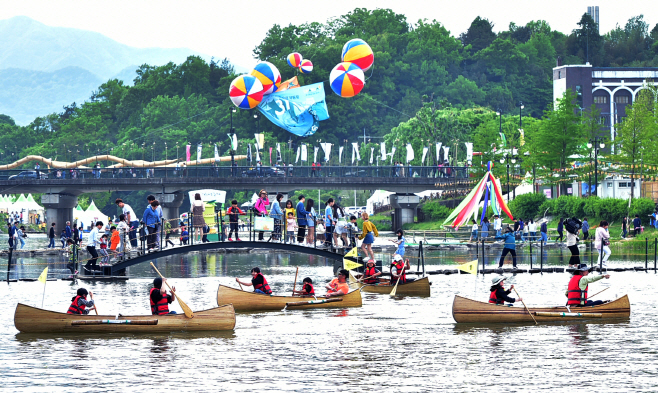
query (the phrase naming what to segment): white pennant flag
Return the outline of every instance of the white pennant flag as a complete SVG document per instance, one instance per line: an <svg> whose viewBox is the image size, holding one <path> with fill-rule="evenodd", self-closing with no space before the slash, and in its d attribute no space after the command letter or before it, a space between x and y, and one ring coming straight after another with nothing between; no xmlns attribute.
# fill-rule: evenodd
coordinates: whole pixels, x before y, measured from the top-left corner
<svg viewBox="0 0 658 393"><path fill-rule="evenodd" d="M250 164L252 164L253 159L252 152L251 144L249 142L248 144L248 155L247 153L248 159Z"/></svg>
<svg viewBox="0 0 658 393"><path fill-rule="evenodd" d="M306 161L308 160L308 156L307 147L305 144L302 144L301 147L301 161Z"/></svg>
<svg viewBox="0 0 658 393"><path fill-rule="evenodd" d="M466 153L467 155L466 160L468 161L472 161L473 157L473 143L469 142L465 142L466 148Z"/></svg>
<svg viewBox="0 0 658 393"><path fill-rule="evenodd" d="M393 148L392 146L392 150L390 154L391 162L392 165L393 158L395 154L396 150L396 149L395 145Z"/></svg>
<svg viewBox="0 0 658 393"><path fill-rule="evenodd" d="M429 147L423 147L423 152L421 161L421 165L425 165L425 161L424 163L427 154L429 150Z"/></svg>
<svg viewBox="0 0 658 393"><path fill-rule="evenodd" d="M342 163L342 153L344 148L345 147L341 146L339 148L339 163Z"/></svg>
<svg viewBox="0 0 658 393"><path fill-rule="evenodd" d="M440 152L442 144L443 143L436 143L436 159L437 163L442 163L441 159L440 158Z"/></svg>
<svg viewBox="0 0 658 393"><path fill-rule="evenodd" d="M371 147L371 152L370 159L369 163L372 164L373 164L374 148L375 147Z"/></svg>
<svg viewBox="0 0 658 393"><path fill-rule="evenodd" d="M406 148L407 153L406 162L408 163L412 161L415 157L414 158L414 153L412 145L409 143L407 143Z"/></svg>
<svg viewBox="0 0 658 393"><path fill-rule="evenodd" d="M381 160L383 161L387 158L385 142L381 142L380 144L381 156Z"/></svg>
<svg viewBox="0 0 658 393"><path fill-rule="evenodd" d="M277 143L276 149L277 153L277 157L276 160L277 162L281 162L282 160L282 156L280 147L280 143Z"/></svg>
<svg viewBox="0 0 658 393"><path fill-rule="evenodd" d="M314 147L314 159L313 161L314 163L317 162L317 156L319 149L319 147Z"/></svg>
<svg viewBox="0 0 658 393"><path fill-rule="evenodd" d="M321 143L322 151L323 149L325 160L323 161L327 162L330 160L330 156L332 145L331 143Z"/></svg>
<svg viewBox="0 0 658 393"><path fill-rule="evenodd" d="M264 134L260 133L261 134L255 133L254 135L255 137L257 149L263 149L264 145Z"/></svg>
<svg viewBox="0 0 658 393"><path fill-rule="evenodd" d="M214 146L214 156L215 162L218 162L220 159L218 152L218 148L216 143Z"/></svg>
<svg viewBox="0 0 658 393"><path fill-rule="evenodd" d="M358 148L358 142L354 142L356 143L352 143L353 150L352 151L352 164L354 164L355 156L358 163L359 160L360 162L360 156Z"/></svg>
<svg viewBox="0 0 658 393"><path fill-rule="evenodd" d="M260 162L261 160L259 153L258 146L257 144L256 147L256 162Z"/></svg>
<svg viewBox="0 0 658 393"><path fill-rule="evenodd" d="M202 144L198 144L197 147L197 162L201 160L202 152Z"/></svg>
<svg viewBox="0 0 658 393"><path fill-rule="evenodd" d="M449 147L445 146L443 146L444 154L444 161L449 161Z"/></svg>
<svg viewBox="0 0 658 393"><path fill-rule="evenodd" d="M300 146L298 146L297 149L296 154L296 158L295 163L297 164L299 162L300 156Z"/></svg>

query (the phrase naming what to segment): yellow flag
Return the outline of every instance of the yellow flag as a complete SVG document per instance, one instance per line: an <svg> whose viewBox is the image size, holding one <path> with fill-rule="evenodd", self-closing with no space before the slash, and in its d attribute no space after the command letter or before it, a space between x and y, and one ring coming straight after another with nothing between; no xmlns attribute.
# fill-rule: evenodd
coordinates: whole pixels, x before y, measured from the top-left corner
<svg viewBox="0 0 658 393"><path fill-rule="evenodd" d="M477 274L478 262L478 260L473 260L473 261L459 265L457 268L467 273L473 274Z"/></svg>
<svg viewBox="0 0 658 393"><path fill-rule="evenodd" d="M46 267L41 274L38 279L38 281L43 283L45 284L47 280L48 267Z"/></svg>
<svg viewBox="0 0 658 393"><path fill-rule="evenodd" d="M358 251L356 247L355 247L344 256L346 257L352 257L357 258L358 256Z"/></svg>
<svg viewBox="0 0 658 393"><path fill-rule="evenodd" d="M348 270L352 270L359 267L363 266L362 264L358 263L352 261L347 259L343 259L343 265L344 269Z"/></svg>

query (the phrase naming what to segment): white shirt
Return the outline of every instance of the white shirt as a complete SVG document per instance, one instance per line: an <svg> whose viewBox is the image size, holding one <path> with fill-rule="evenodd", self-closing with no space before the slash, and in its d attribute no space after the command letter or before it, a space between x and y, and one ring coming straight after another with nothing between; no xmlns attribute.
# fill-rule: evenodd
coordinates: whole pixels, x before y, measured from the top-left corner
<svg viewBox="0 0 658 393"><path fill-rule="evenodd" d="M99 232L98 227L94 226L89 235L89 240L88 238L87 246L95 247L98 244L100 244L99 237Z"/></svg>
<svg viewBox="0 0 658 393"><path fill-rule="evenodd" d="M140 220L138 219L130 205L124 203L124 205L122 209L122 213L126 216L126 220L129 221L136 221ZM130 217L127 216L129 215Z"/></svg>
<svg viewBox="0 0 658 393"><path fill-rule="evenodd" d="M478 225L476 224L474 224L472 228L472 231L477 231L478 229Z"/></svg>
<svg viewBox="0 0 658 393"><path fill-rule="evenodd" d="M498 218L496 219L494 219L494 230L498 230L502 229L502 219Z"/></svg>
<svg viewBox="0 0 658 393"><path fill-rule="evenodd" d="M533 223L529 223L528 226L528 231L531 232L536 232L536 225L533 221Z"/></svg>

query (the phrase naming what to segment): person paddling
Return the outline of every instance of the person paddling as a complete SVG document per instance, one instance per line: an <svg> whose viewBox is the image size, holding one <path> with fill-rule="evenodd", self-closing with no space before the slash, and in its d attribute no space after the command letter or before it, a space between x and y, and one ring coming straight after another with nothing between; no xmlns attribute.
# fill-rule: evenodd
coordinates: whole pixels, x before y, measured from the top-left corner
<svg viewBox="0 0 658 393"><path fill-rule="evenodd" d="M379 277L382 273L376 269L374 260L369 260L366 265L363 275L362 281L366 284L377 284L379 281Z"/></svg>
<svg viewBox="0 0 658 393"><path fill-rule="evenodd" d="M391 268L390 272L391 276L391 285L393 285L399 281L399 284L406 284L408 281L406 277L406 273L410 268L408 261L405 263L402 258L399 254L395 254L393 258L393 262L391 264Z"/></svg>
<svg viewBox="0 0 658 393"><path fill-rule="evenodd" d="M314 297L315 293L312 280L310 277L307 277L303 279L302 289L300 290L293 290L293 296L298 295L296 296L305 297Z"/></svg>
<svg viewBox="0 0 658 393"><path fill-rule="evenodd" d="M168 307L175 299L175 287L171 287L171 294L168 295L162 284L166 282L166 278L155 278L153 282L153 288L150 289L149 298L152 315L157 315L176 314L176 311L170 311Z"/></svg>
<svg viewBox="0 0 658 393"><path fill-rule="evenodd" d="M587 300L588 292L588 285L604 278L609 279L610 275L605 275L589 276L590 269L587 264L580 264L576 269L572 278L570 279L566 295L568 299L567 306L574 306L578 307L599 305L606 302L599 300L597 301Z"/></svg>
<svg viewBox="0 0 658 393"><path fill-rule="evenodd" d="M236 280L239 284L247 286L251 286L253 285L255 293L272 295L272 291L267 281L261 272L259 267L254 267L251 271L252 278L251 282L246 282L240 281L237 277Z"/></svg>
<svg viewBox="0 0 658 393"><path fill-rule="evenodd" d="M510 303L514 303L517 301L522 301L521 298L516 299L508 296L515 286L513 285L507 290L505 290L503 284L507 277L500 276L492 279L492 285L490 289L490 294L489 303L498 305L502 305L506 302Z"/></svg>
<svg viewBox="0 0 658 393"><path fill-rule="evenodd" d="M66 314L73 314L86 315L92 310L96 309L93 298L93 293L89 292L84 288L79 288L77 291L77 295L72 298L72 301ZM90 295L91 300L87 300L87 295Z"/></svg>
<svg viewBox="0 0 658 393"><path fill-rule="evenodd" d="M333 279L326 287L327 291L326 297L333 297L346 295L349 291L349 286L347 283L347 278L349 274L347 270L341 269L338 274L337 278Z"/></svg>

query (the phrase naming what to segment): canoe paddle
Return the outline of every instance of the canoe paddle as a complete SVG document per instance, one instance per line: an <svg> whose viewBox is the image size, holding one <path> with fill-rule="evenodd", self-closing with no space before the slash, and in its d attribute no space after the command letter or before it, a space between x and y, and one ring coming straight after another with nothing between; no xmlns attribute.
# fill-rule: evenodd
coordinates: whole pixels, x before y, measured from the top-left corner
<svg viewBox="0 0 658 393"><path fill-rule="evenodd" d="M296 269L296 273L294 282L293 287L292 296L294 296L295 295L296 283L298 275L298 268L299 270L298 266Z"/></svg>
<svg viewBox="0 0 658 393"><path fill-rule="evenodd" d="M600 291L593 295L588 297L590 299L599 294L610 288L611 287L606 287L606 288Z"/></svg>
<svg viewBox="0 0 658 393"><path fill-rule="evenodd" d="M195 317L191 309L186 305L184 301L180 299L180 298L176 293L176 298L186 317L191 318ZM162 275L154 265L153 262L150 262L151 265L161 278L164 279ZM168 282L165 281L166 284L172 292L173 294L173 291L169 285Z"/></svg>
<svg viewBox="0 0 658 393"><path fill-rule="evenodd" d="M96 302L94 302L94 310L97 316L98 314L99 316L97 309ZM90 297L93 301L93 294L92 292L88 293L90 294Z"/></svg>
<svg viewBox="0 0 658 393"><path fill-rule="evenodd" d="M395 286L390 294L391 298L392 297L396 296L396 290L402 275L403 275L406 268L406 262L403 266L403 268L399 276Z"/></svg>
<svg viewBox="0 0 658 393"><path fill-rule="evenodd" d="M527 312L529 313L536 325L538 324L536 320L532 314L529 310L524 301L522 300L521 300ZM522 299L520 295L518 293L514 287L513 289L517 296Z"/></svg>

